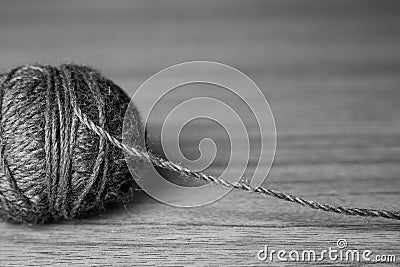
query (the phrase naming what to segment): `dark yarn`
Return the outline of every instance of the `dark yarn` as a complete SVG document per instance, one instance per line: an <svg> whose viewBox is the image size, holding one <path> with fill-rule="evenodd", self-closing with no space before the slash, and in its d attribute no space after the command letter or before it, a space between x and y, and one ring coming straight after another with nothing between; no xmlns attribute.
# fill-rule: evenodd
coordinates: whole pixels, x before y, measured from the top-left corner
<svg viewBox="0 0 400 267"><path fill-rule="evenodd" d="M68 64L59 66L33 65L20 67L0 75L0 210L0 217L17 222L29 222L36 223L68 218L78 217L103 210L106 205L123 201L132 196L132 192L137 186L126 165L123 152L82 124L74 113L74 103L91 120L114 136L121 136L124 115L130 100L128 96L115 84L90 67ZM145 135L137 110L133 109L137 119L133 121L138 139ZM143 161L136 158L137 175L140 175Z"/></svg>
<svg viewBox="0 0 400 267"><path fill-rule="evenodd" d="M27 222L38 223L61 219L73 218L101 211L109 204L129 200L137 186L132 175L140 177L143 163L147 161L158 167L176 172L181 175L209 182L213 184L269 196L317 210L351 216L373 217L400 220L400 212L375 209L348 207L316 202L277 190L263 187L253 187L243 182L230 182L206 173L198 172L162 158L158 157L144 148L144 130L137 109L129 104L130 100L119 87L90 67L64 64L58 67L42 65L20 67L4 74L0 74L0 217L17 222ZM121 141L124 113L129 114L128 126L131 146L126 145ZM134 165L130 173L124 159L124 153L131 156L128 163Z"/></svg>

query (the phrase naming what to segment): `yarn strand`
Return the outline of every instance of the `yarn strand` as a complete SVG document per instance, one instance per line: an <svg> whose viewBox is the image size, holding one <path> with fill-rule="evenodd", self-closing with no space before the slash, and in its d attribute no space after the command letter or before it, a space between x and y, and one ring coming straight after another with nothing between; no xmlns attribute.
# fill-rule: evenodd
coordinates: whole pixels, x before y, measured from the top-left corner
<svg viewBox="0 0 400 267"><path fill-rule="evenodd" d="M111 135L103 128L98 126L85 115L82 112L72 97L71 99L71 103L74 113L85 126L102 138L106 139L115 146L121 149L131 155L148 161L161 168L174 171L184 176L192 177L229 188L247 191L273 197L279 199L289 202L298 204L312 209L345 215L368 217L379 217L389 219L400 220L400 212L374 209L348 207L317 202L305 199L292 194L264 187L254 187L242 182L232 182L221 179L212 175L201 172L191 170L178 164L161 158L149 152L123 144L121 140Z"/></svg>
<svg viewBox="0 0 400 267"><path fill-rule="evenodd" d="M64 64L60 66L42 65L37 64L18 67L0 75L0 218L9 219L15 222L43 223L55 220L80 217L103 210L109 204L129 200L132 196L132 190L137 190L135 176L140 177L143 163L147 161L158 167L175 172L181 176L190 177L228 188L246 191L283 200L317 210L345 215L382 218L400 220L400 211L349 207L316 202L299 197L295 195L266 187L255 187L246 182L231 182L201 171L196 171L158 156L143 146L135 145L129 146L122 142L122 122L129 100L123 90L91 67L72 64ZM145 137L145 130L139 118L139 112L134 105L130 111L132 115L133 136L139 140ZM134 156L129 160L134 163L131 172L123 162L124 154Z"/></svg>
<svg viewBox="0 0 400 267"><path fill-rule="evenodd" d="M4 153L5 148L3 140L3 128L0 122L0 155L1 160L0 164L4 173L8 179L10 187L16 192L18 197L28 206L30 206L31 202L27 196L22 192L12 174L11 173L6 159ZM0 112L2 108L2 101L3 97L4 89L2 85L0 85ZM13 73L17 71L17 69L13 69L7 76L5 80L5 82L9 81L12 76ZM4 200L7 205L8 205L7 200L4 196ZM0 120L1 122L2 117L1 112L0 113ZM2 200L3 198L3 194L0 190L0 194L2 195Z"/></svg>

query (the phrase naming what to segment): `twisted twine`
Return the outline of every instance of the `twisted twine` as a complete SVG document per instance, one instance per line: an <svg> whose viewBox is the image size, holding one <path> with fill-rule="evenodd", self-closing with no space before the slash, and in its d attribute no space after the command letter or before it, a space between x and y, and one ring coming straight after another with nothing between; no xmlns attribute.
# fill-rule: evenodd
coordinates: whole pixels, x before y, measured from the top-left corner
<svg viewBox="0 0 400 267"><path fill-rule="evenodd" d="M91 69L72 65L63 65L59 68L54 68L50 66L34 66L18 68L11 71L6 75L0 75L0 109L10 110L10 106L3 108L4 90L6 86L15 86L17 90L15 94L27 86L31 88L33 84L38 82L32 73L27 73L26 78L15 74L19 71L26 71L33 70L41 72L45 78L46 88L40 99L34 94L17 98L24 102L18 103L22 106L33 99L37 102L23 114L23 119L35 120L36 104L43 102L39 107L45 109L44 126L43 132L45 141L43 153L45 162L36 168L44 168L46 184L45 191L40 187L22 190L17 183L17 179L8 166L11 159L5 157L5 144L3 136L9 129L0 124L0 166L4 173L7 184L4 190L0 192L0 216L12 219L16 221L43 221L51 217L58 217L71 218L86 210L90 210L102 205L104 198L103 193L108 186L115 184L115 188L106 192L105 196L118 199L117 189L126 180L122 174L117 180L115 173L107 174L117 156L109 158L106 154L113 149L107 141L114 145L120 155L124 151L138 160L145 160L159 167L173 171L185 176L192 177L229 188L244 190L280 199L318 210L346 215L369 217L377 217L400 220L400 212L383 210L347 207L315 202L273 189L261 187L255 187L242 182L230 182L205 173L191 170L173 162L163 159L140 147L132 147L125 145L118 137L120 133L111 129L120 124L120 119L116 120L111 126L107 121L105 111L106 102L100 87L104 90L108 88L110 96L111 92L107 84L100 84L105 81L98 73ZM98 151L93 154L93 169L83 165L89 174L89 178L81 189L75 190L71 175L71 155L78 140L86 144L83 134L78 136L77 129L79 122L99 137ZM85 113L80 109L77 101L76 90L82 86L89 91L94 99L92 104L97 107L97 124L92 121L88 115L93 115L89 109ZM26 157L30 159L39 144L31 142L14 147L17 154L22 148L26 153ZM69 196L74 191L79 194L74 199ZM34 198L30 198L26 192L30 190ZM42 209L47 213L36 212L36 209ZM0 120L7 117L0 113ZM79 96L85 98L85 90ZM109 183L109 179L114 179L113 183ZM74 77L79 73L82 77ZM48 206L40 206L48 202ZM49 200L43 202L46 196ZM22 131L18 130L16 136ZM26 140L21 138L16 141ZM11 196L9 201L6 196Z"/></svg>
<svg viewBox="0 0 400 267"><path fill-rule="evenodd" d="M263 187L254 187L242 182L232 182L221 179L212 175L206 174L202 172L194 171L172 162L161 158L149 152L133 147L128 146L124 144L117 138L111 135L101 127L98 126L85 115L71 97L72 103L71 103L74 112L81 122L100 137L108 140L115 146L121 149L131 155L148 161L161 168L171 170L185 176L192 177L229 188L238 189L276 198L308 207L312 209L345 215L368 217L379 217L389 219L400 220L400 212L372 209L348 207L323 203L316 202L304 199L295 195Z"/></svg>
<svg viewBox="0 0 400 267"><path fill-rule="evenodd" d="M64 64L60 66L40 65L30 65L17 67L8 72L0 74L0 149L0 218L8 219L15 222L26 222L41 223L64 218L72 218L102 210L107 204L131 199L131 193L136 187L134 179L126 178L129 173L128 168L121 168L123 155L121 150L113 146L102 136L97 137L85 126L81 124L74 111L81 104L86 118L93 118L101 129L110 131L115 136L120 136L123 116L129 99L121 89L92 68L71 64ZM106 106L112 106L112 114L107 113ZM140 171L141 165L136 163L135 168Z"/></svg>

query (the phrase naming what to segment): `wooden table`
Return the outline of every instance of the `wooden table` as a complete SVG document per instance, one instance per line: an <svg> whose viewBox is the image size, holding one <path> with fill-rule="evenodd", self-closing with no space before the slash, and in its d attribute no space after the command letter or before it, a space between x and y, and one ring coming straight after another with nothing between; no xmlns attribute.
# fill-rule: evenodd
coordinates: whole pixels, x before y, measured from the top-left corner
<svg viewBox="0 0 400 267"><path fill-rule="evenodd" d="M190 60L210 60L226 63L243 71L257 83L268 99L276 120L278 143L274 165L264 185L318 201L350 206L398 210L400 187L400 103L400 15L400 4L396 1L287 1L140 1L133 3L129 1L23 1L2 1L0 12L0 69L4 71L14 66L36 61L54 63L69 61L93 65L117 82L131 95L146 78L167 66ZM235 190L214 204L195 208L175 208L158 202L141 192L130 205L113 209L100 216L48 225L17 225L0 222L0 266L93 265L99 266L162 265L208 265L241 266L266 265L255 257L265 244L271 249L299 250L335 248L337 239L347 239L349 249L372 250L374 254L394 254L400 263L400 225L397 221L348 217L314 211L292 204ZM323 264L346 264L326 260ZM198 129L198 137L205 133L205 129ZM274 260L273 265L283 264Z"/></svg>

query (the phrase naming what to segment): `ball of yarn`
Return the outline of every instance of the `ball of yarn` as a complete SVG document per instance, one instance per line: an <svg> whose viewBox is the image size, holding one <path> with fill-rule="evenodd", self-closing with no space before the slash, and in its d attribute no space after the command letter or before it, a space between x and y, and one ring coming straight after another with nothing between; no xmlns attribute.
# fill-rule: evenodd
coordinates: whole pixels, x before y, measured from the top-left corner
<svg viewBox="0 0 400 267"><path fill-rule="evenodd" d="M122 89L90 67L71 64L64 64L59 66L39 65L22 66L0 75L0 217L17 222L46 222L60 219L77 217L98 212L111 203L124 201L132 196L132 192L137 186L126 165L123 152L87 128L79 119L74 111L77 107L92 121L112 135L121 138L123 119L130 100ZM144 132L137 109L133 108L134 118L132 122L138 139L144 137ZM143 162L137 159L135 175L140 175Z"/></svg>

